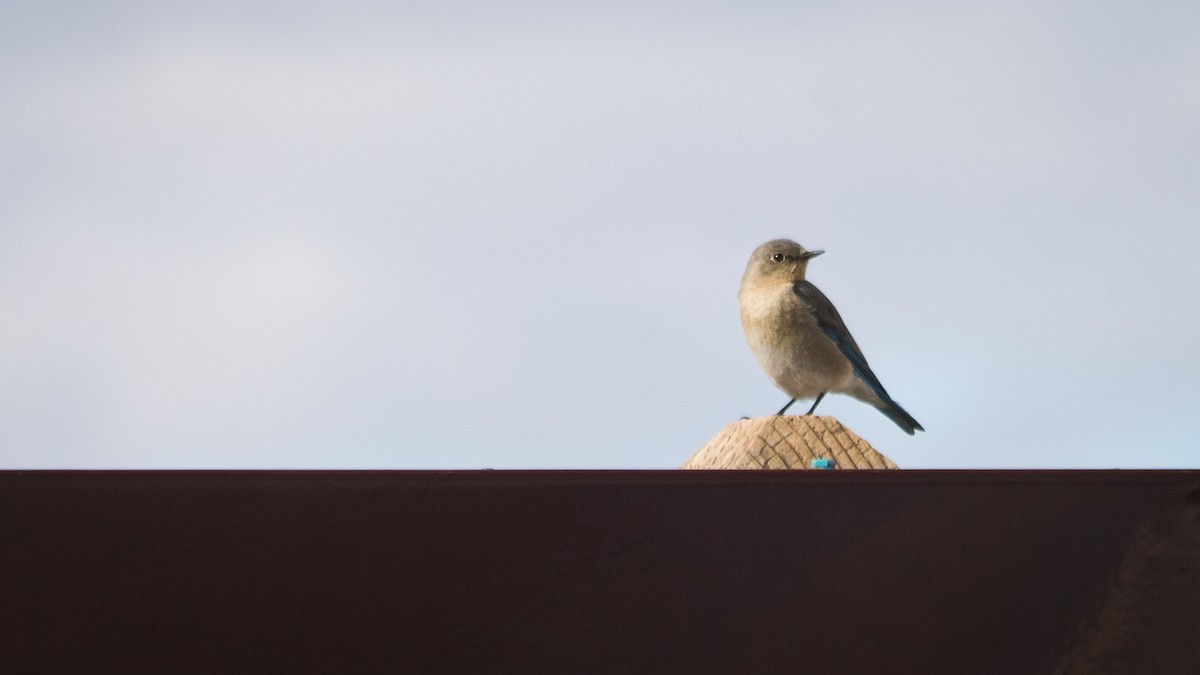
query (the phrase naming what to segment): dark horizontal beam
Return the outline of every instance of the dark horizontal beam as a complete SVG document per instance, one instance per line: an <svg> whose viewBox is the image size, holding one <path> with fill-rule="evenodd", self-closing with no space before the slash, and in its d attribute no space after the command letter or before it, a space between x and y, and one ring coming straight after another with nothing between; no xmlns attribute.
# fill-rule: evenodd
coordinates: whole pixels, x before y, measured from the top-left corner
<svg viewBox="0 0 1200 675"><path fill-rule="evenodd" d="M421 472L9 472L0 473L0 672L342 672L617 673L920 672L924 673L1193 672L1200 661L1200 471Z"/></svg>

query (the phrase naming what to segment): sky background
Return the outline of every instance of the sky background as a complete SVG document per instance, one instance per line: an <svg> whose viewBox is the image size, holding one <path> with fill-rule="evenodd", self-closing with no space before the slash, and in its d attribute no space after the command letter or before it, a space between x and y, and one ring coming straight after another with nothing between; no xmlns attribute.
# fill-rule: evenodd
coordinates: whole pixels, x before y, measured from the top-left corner
<svg viewBox="0 0 1200 675"><path fill-rule="evenodd" d="M779 236L828 252L810 265L809 276L835 303L886 388L928 431L910 438L874 409L844 396L827 397L818 412L834 415L904 468L1199 467L1200 375L1200 5L1194 2L827 3L505 2L12 2L0 6L0 468L673 468L737 417L773 414L787 399L762 373L742 338L735 293L751 250Z"/></svg>

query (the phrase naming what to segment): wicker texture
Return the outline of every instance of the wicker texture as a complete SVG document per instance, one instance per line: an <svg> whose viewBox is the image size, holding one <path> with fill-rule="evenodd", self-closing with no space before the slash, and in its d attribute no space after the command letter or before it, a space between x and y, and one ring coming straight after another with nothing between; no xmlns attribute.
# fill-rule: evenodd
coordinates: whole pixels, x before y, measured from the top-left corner
<svg viewBox="0 0 1200 675"><path fill-rule="evenodd" d="M810 469L813 460L833 459L838 469L896 469L896 465L832 417L814 416L773 416L740 420L729 424L683 464L682 469Z"/></svg>

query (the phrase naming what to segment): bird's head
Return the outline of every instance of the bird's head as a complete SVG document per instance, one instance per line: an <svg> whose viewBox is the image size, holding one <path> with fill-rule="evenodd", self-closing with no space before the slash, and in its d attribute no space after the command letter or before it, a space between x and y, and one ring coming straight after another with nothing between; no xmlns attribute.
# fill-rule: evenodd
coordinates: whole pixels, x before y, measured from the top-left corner
<svg viewBox="0 0 1200 675"><path fill-rule="evenodd" d="M797 282L804 279L808 260L822 254L823 250L810 251L789 239L776 239L763 244L754 251L747 265L743 283Z"/></svg>

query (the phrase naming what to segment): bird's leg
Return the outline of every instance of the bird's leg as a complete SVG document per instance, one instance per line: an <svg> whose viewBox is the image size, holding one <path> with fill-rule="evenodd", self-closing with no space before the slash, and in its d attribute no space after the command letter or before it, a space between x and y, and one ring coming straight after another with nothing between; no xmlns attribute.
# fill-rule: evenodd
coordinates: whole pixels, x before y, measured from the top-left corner
<svg viewBox="0 0 1200 675"><path fill-rule="evenodd" d="M793 398L775 415L779 416L783 415L785 412L797 399Z"/></svg>
<svg viewBox="0 0 1200 675"><path fill-rule="evenodd" d="M804 416L811 416L814 412L818 405L826 394L828 392L822 392L815 400L812 406L809 410Z"/></svg>

